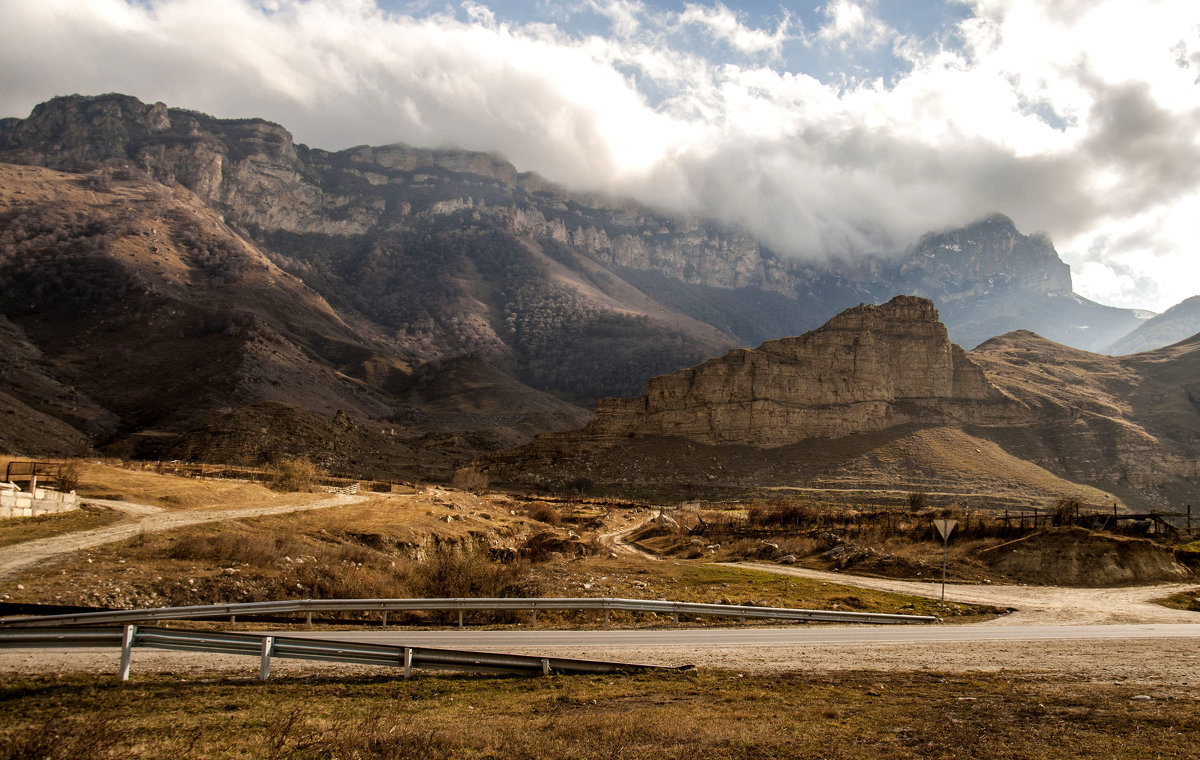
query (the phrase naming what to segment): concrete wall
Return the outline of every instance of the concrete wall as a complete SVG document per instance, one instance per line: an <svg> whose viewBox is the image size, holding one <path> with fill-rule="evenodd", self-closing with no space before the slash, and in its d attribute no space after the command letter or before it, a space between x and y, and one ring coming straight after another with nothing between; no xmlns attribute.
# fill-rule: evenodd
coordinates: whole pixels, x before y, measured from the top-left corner
<svg viewBox="0 0 1200 760"><path fill-rule="evenodd" d="M79 501L74 491L65 493L43 488L36 488L31 492L19 491L0 487L0 518L17 517L29 517L71 511L79 509Z"/></svg>

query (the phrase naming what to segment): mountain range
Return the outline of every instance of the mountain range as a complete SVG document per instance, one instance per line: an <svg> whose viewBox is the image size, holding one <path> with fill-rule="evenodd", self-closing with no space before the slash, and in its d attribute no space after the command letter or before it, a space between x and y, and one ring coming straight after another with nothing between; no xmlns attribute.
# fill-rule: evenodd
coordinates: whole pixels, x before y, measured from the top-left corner
<svg viewBox="0 0 1200 760"><path fill-rule="evenodd" d="M934 299L952 340L969 347L1016 328L1089 351L1109 348L1140 328L1153 314L1098 305L1072 292L1070 272L1045 236L1022 234L1000 214L960 229L931 232L907 250L878 252L839 262L781 257L743 230L656 210L629 200L567 191L489 154L392 145L331 152L296 144L285 128L258 119L224 120L116 94L57 98L37 106L27 118L0 120L0 338L6 355L0 412L18 422L0 431L0 447L14 451L74 452L98 447L135 456L261 461L287 452L305 454L334 469L367 474L444 474L481 452L524 443L540 432L575 428L587 421L596 398L639 395L649 378L695 365L733 349L806 332L845 308L905 293Z"/></svg>

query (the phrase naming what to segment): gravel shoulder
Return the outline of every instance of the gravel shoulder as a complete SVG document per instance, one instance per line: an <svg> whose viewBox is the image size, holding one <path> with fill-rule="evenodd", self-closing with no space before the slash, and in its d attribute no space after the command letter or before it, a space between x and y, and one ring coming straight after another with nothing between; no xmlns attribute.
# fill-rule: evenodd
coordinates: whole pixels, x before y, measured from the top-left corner
<svg viewBox="0 0 1200 760"><path fill-rule="evenodd" d="M506 647L510 653L643 663L674 667L689 663L701 669L761 674L791 671L830 672L873 670L891 672L989 673L1010 672L1101 683L1124 683L1168 687L1200 683L1200 650L1194 639L1144 639L963 642L822 643L736 647L726 645L645 647L603 646L582 648L564 647ZM119 663L119 649L34 650L0 649L0 674L92 673L115 677ZM171 673L193 676L213 673L250 679L257 677L259 658L139 649L133 653L133 678L140 673ZM277 659L272 661L272 678L321 674L345 676L370 673L403 677L399 669Z"/></svg>

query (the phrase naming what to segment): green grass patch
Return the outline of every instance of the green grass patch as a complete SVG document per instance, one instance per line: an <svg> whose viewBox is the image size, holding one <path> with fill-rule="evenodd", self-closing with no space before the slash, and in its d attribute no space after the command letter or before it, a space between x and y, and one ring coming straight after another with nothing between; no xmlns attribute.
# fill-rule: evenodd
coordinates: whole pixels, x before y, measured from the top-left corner
<svg viewBox="0 0 1200 760"><path fill-rule="evenodd" d="M1176 593L1164 598L1155 600L1156 603L1166 607L1183 610L1200 612L1200 587Z"/></svg>
<svg viewBox="0 0 1200 760"><path fill-rule="evenodd" d="M1027 758L1033 760L1077 758L1192 758L1200 731L1199 688L1178 687L1149 701L1132 701L1138 687L1027 678L1011 673L993 675L897 674L864 671L832 674L791 673L742 677L734 673L648 674L630 677L561 677L538 679L421 676L409 682L392 678L293 678L260 683L210 676L185 681L173 676L139 676L122 686L112 676L10 677L0 687L0 758L64 757L115 758L187 757L202 760L233 758L501 758L517 760L570 757L576 760L628 757L662 760L670 758L933 758Z"/></svg>

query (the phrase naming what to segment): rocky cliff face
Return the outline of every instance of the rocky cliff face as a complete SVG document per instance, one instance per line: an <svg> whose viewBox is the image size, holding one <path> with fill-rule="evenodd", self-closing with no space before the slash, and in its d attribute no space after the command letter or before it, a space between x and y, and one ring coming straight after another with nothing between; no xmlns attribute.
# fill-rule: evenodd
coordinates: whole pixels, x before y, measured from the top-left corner
<svg viewBox="0 0 1200 760"><path fill-rule="evenodd" d="M1062 262L1049 239L1041 235L1021 235L1006 216L996 215L963 228L925 235L899 265L899 273L911 293L953 295L942 299L947 302L957 299L985 295L997 290L1014 289L1064 296L1072 293L1071 269Z"/></svg>
<svg viewBox="0 0 1200 760"><path fill-rule="evenodd" d="M303 454L341 471L404 472L413 459L439 449L442 471L482 450L516 443L546 429L575 427L588 417L587 411L523 386L481 361L453 370L409 361L376 326L339 311L228 227L205 201L177 184L169 188L139 175L117 178L119 172L65 173L38 167L0 164L0 452L79 454L100 446L115 454L163 458L194 456L227 461L262 462L282 453ZM332 447L319 420L348 419L371 441L368 452ZM417 390L432 383L441 389L441 399L420 398ZM460 436L457 441L412 441L448 431ZM182 435L189 441L185 450L174 449Z"/></svg>
<svg viewBox="0 0 1200 760"><path fill-rule="evenodd" d="M755 488L802 488L815 494L846 488L888 491L907 481L909 489L949 492L993 504L1017 483L1038 507L1063 494L1078 493L1086 502L1106 507L1117 501L1159 507L1186 504L1200 496L1200 380L1200 340L1130 357L1110 357L1068 348L1025 331L1000 336L968 354L950 342L930 300L902 295L880 306L854 306L810 333L732 352L691 369L652 379L641 398L600 400L595 419L580 431L544 435L523 448L491 455L479 461L500 480L539 485L583 478L605 489L626 490L669 484L659 495L734 493Z"/></svg>
<svg viewBox="0 0 1200 760"><path fill-rule="evenodd" d="M352 270L367 255L410 274L386 283L420 307L404 311L366 306L366 315L396 333L415 337L410 350L426 359L478 352L538 387L583 400L598 394L635 393L644 379L726 350L814 328L831 314L859 302L881 302L900 292L920 294L938 301L953 340L970 346L1005 330L1024 328L1086 348L1099 348L1137 325L1127 310L1109 310L1071 295L1069 271L1045 239L1023 235L1003 216L928 237L910 252L882 251L853 261L810 264L776 256L743 231L659 212L630 201L568 192L488 154L393 145L331 152L296 145L284 128L261 120L221 120L120 95L58 98L38 106L28 118L0 123L0 160L78 171L105 165L130 167L164 183L179 182L210 203L272 256L340 307L353 306L333 289L362 289ZM612 359L612 345L597 347L594 335L627 316L652 322L654 335L627 321L622 328L630 345L650 338L680 346L680 351L624 357L627 366L597 384L595 365L548 374L541 365L560 362L496 322L500 313L562 311L564 300L577 302L555 320L586 325L571 354L599 352ZM535 304L504 289L470 287L479 262L459 262L463 239L477 233L545 252L602 293L583 292L529 254L519 267L544 297ZM643 302L631 304L623 294L635 290ZM431 273L445 260L455 272Z"/></svg>
<svg viewBox="0 0 1200 760"><path fill-rule="evenodd" d="M735 443L764 447L783 445L810 438L835 438L856 433L871 432L906 423L939 424L983 421L1001 412L1004 399L960 348L952 344L930 300L900 295L882 306L862 305L843 312L818 329L801 336L767 342L756 349L737 350L694 368L650 380L644 397L633 399L604 399L597 403L597 417L583 434L612 439L627 436L679 436L706 444Z"/></svg>

